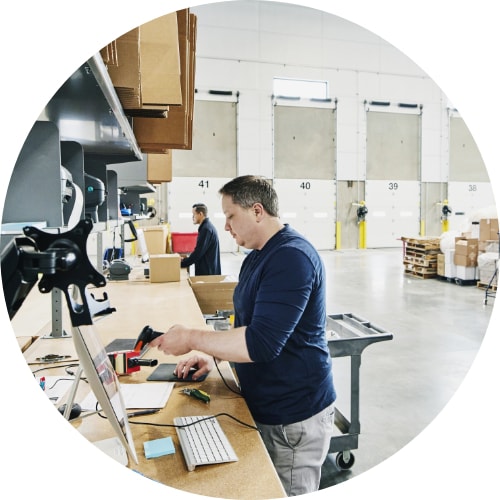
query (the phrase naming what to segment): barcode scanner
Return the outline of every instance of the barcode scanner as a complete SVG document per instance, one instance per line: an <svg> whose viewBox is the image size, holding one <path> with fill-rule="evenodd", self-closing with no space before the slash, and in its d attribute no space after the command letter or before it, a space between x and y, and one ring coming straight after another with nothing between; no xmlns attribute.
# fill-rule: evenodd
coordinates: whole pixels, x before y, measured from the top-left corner
<svg viewBox="0 0 500 500"><path fill-rule="evenodd" d="M134 349L134 351L140 352L147 344L156 338L163 334L163 332L156 331L152 329L148 324L142 330L137 339Z"/></svg>

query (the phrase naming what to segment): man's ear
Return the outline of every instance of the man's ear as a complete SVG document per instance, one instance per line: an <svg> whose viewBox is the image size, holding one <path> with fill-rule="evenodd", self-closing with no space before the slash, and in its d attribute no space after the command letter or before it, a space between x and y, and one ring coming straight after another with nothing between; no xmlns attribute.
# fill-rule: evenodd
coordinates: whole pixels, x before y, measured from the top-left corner
<svg viewBox="0 0 500 500"><path fill-rule="evenodd" d="M254 213L257 218L261 217L264 213L264 210L262 204L258 203L254 203L252 209Z"/></svg>

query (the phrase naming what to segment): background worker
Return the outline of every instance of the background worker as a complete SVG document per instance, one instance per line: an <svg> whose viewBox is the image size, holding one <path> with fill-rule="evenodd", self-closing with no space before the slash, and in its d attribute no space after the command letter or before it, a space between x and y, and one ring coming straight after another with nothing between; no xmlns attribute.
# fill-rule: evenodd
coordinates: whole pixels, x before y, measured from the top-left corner
<svg viewBox="0 0 500 500"><path fill-rule="evenodd" d="M187 268L194 264L195 266L195 275L221 275L220 251L219 240L217 231L215 227L208 218L208 210L205 204L198 203L192 206L193 222L195 225L199 225L197 238L195 247L192 253L181 260L181 268Z"/></svg>
<svg viewBox="0 0 500 500"><path fill-rule="evenodd" d="M319 488L321 468L328 452L333 426L335 392L332 373L332 362L327 343L325 328L326 322L325 273L323 263L315 248L301 235L279 219L277 193L264 178L252 176L243 176L234 179L221 188L223 210L226 220L225 227L239 245L252 250L243 261L234 295L235 326L232 330L215 332L176 325L149 344L169 354L183 355L195 350L202 353L180 361L175 370L179 377L195 365L198 369L194 376L210 372L217 359L233 361L243 394L286 492L290 496L313 492Z"/></svg>

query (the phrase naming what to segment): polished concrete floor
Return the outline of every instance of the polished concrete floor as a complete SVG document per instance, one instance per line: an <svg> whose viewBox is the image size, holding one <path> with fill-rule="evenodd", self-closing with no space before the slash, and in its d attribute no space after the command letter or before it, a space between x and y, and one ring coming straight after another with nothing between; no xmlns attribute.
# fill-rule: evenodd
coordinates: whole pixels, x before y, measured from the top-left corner
<svg viewBox="0 0 500 500"><path fill-rule="evenodd" d="M461 384L473 361L487 329L495 298L488 298L488 303L484 305L485 291L474 285L465 286L433 278L421 279L403 274L402 249L388 249L329 251L321 252L327 271L327 314L354 314L393 334L392 340L369 345L362 353L360 375L360 419L361 428L357 450L353 451L355 462L351 469L341 470L337 467L334 453L329 455L323 467L321 488L326 488L353 478L372 468L394 454L415 438L441 411ZM337 406L346 417L350 418L350 358L334 358L334 376L338 395ZM244 253L229 253L222 256L222 273L237 275Z"/></svg>

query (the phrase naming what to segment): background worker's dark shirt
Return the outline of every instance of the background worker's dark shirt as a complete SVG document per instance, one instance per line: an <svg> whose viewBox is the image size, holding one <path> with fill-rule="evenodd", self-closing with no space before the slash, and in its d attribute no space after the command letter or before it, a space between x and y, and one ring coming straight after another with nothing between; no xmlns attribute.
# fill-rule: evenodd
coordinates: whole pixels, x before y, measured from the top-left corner
<svg viewBox="0 0 500 500"><path fill-rule="evenodd" d="M181 261L181 267L185 268L195 264L195 275L221 275L220 252L218 234L214 225L210 222L209 218L205 218L198 228L198 234L195 248L191 254Z"/></svg>

